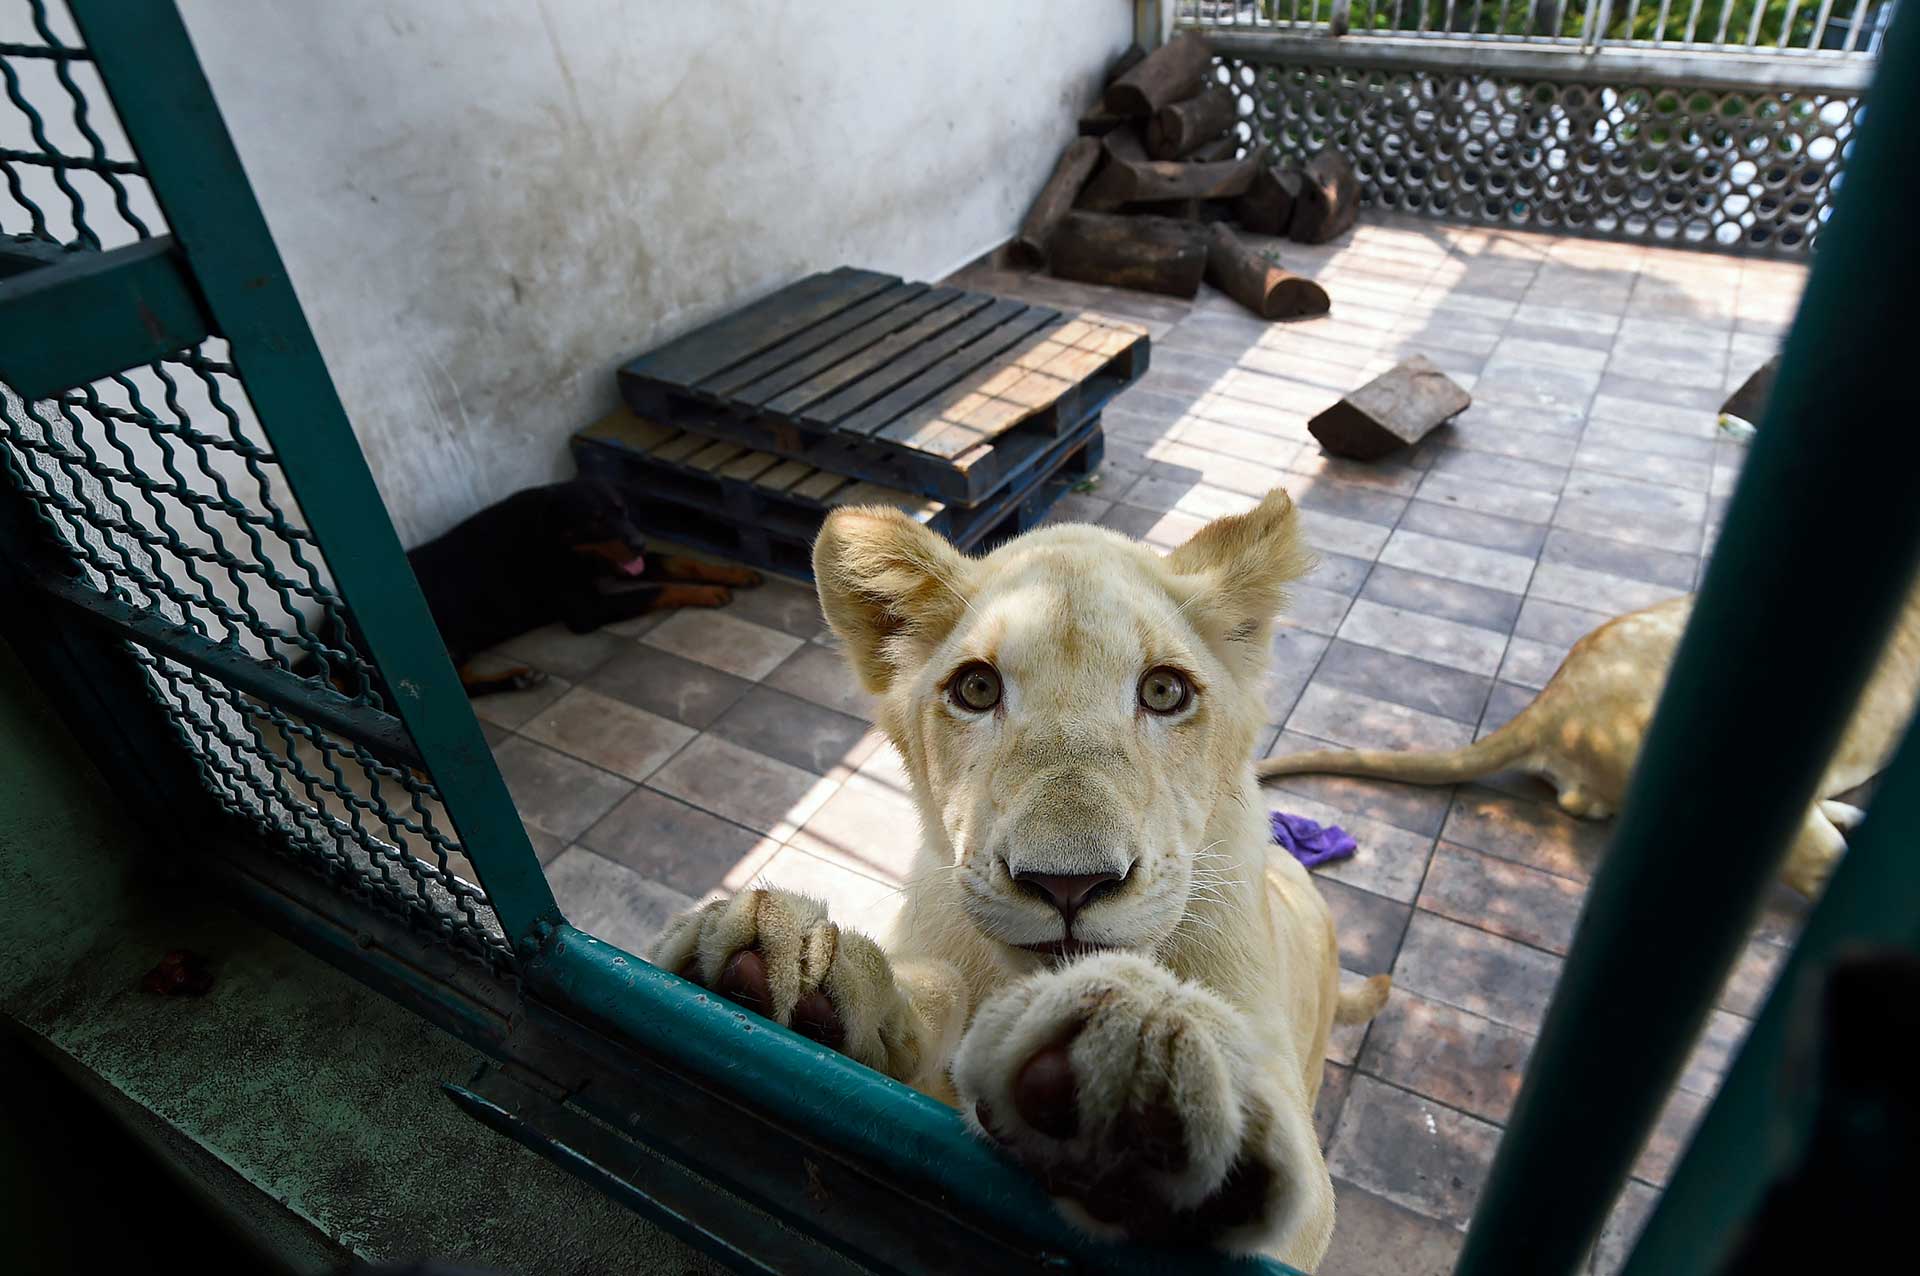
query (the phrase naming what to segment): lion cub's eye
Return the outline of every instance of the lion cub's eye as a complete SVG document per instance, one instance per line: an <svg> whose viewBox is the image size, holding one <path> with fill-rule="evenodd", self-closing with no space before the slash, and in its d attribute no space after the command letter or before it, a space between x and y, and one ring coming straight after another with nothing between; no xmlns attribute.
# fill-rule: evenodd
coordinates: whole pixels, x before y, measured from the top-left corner
<svg viewBox="0 0 1920 1276"><path fill-rule="evenodd" d="M1186 677L1174 669L1162 666L1149 670L1141 679L1138 690L1138 698L1141 705L1150 711L1160 714L1171 714L1183 709L1191 698L1191 687Z"/></svg>
<svg viewBox="0 0 1920 1276"><path fill-rule="evenodd" d="M949 682L948 693L953 702L960 707L975 712L984 712L992 709L1001 699L1002 687L1000 677L992 666L983 662L975 662L961 668Z"/></svg>

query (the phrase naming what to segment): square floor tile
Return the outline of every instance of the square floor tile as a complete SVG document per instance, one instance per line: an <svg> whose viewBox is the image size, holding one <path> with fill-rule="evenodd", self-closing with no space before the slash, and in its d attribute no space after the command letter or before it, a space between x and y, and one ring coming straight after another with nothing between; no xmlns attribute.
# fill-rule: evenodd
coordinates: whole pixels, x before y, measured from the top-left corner
<svg viewBox="0 0 1920 1276"><path fill-rule="evenodd" d="M634 788L631 782L528 739L515 737L495 749L495 758L521 816L528 823L566 842L573 841Z"/></svg>
<svg viewBox="0 0 1920 1276"><path fill-rule="evenodd" d="M809 587L775 577L768 577L761 586L734 591L733 600L722 613L737 619L751 622L800 638L809 638L825 627L816 593Z"/></svg>
<svg viewBox="0 0 1920 1276"><path fill-rule="evenodd" d="M584 687L576 687L554 704L536 715L520 729L523 735L635 782L643 780L696 735L694 729Z"/></svg>
<svg viewBox="0 0 1920 1276"><path fill-rule="evenodd" d="M1364 1075L1355 1075L1327 1161L1329 1170L1337 1177L1427 1218L1464 1229L1489 1171L1500 1132L1496 1126Z"/></svg>
<svg viewBox="0 0 1920 1276"><path fill-rule="evenodd" d="M1292 731L1351 748L1448 749L1470 742L1472 729L1453 720L1317 683L1308 685L1285 724Z"/></svg>
<svg viewBox="0 0 1920 1276"><path fill-rule="evenodd" d="M1490 1122L1504 1124L1518 1095L1534 1039L1532 1035L1428 998L1397 984L1375 1020L1361 1054L1360 1067L1366 1073Z"/></svg>
<svg viewBox="0 0 1920 1276"><path fill-rule="evenodd" d="M1418 903L1422 909L1553 953L1564 954L1570 945L1584 896L1584 884L1475 851L1441 842L1434 852Z"/></svg>
<svg viewBox="0 0 1920 1276"><path fill-rule="evenodd" d="M871 720L872 699L861 686L843 651L820 647L816 644L796 651L766 677L766 685L820 706L866 722Z"/></svg>
<svg viewBox="0 0 1920 1276"><path fill-rule="evenodd" d="M711 733L731 742L817 774L841 778L866 759L869 727L864 720L822 707L761 684L752 688L712 724Z"/></svg>
<svg viewBox="0 0 1920 1276"><path fill-rule="evenodd" d="M751 682L762 679L802 646L804 639L738 618L725 610L698 609L679 612L645 635L641 643L698 662Z"/></svg>
<svg viewBox="0 0 1920 1276"><path fill-rule="evenodd" d="M904 884L918 859L922 841L918 806L897 787L857 774L838 789L789 840L789 845L889 884Z"/></svg>
<svg viewBox="0 0 1920 1276"><path fill-rule="evenodd" d="M1400 528L1393 532L1378 561L1384 564L1516 595L1524 593L1534 567L1533 557L1442 538Z"/></svg>
<svg viewBox="0 0 1920 1276"><path fill-rule="evenodd" d="M1388 973L1410 917L1411 906L1321 875L1316 884L1333 913L1342 967L1363 975Z"/></svg>
<svg viewBox="0 0 1920 1276"><path fill-rule="evenodd" d="M603 630L575 633L562 625L554 624L530 631L501 644L495 651L552 675L578 683L604 664L625 646L627 640Z"/></svg>
<svg viewBox="0 0 1920 1276"><path fill-rule="evenodd" d="M708 726L741 697L753 684L714 668L637 643L599 670L588 683L593 689L637 707L699 729Z"/></svg>
<svg viewBox="0 0 1920 1276"><path fill-rule="evenodd" d="M1479 720L1492 679L1439 664L1337 639L1329 646L1314 675L1315 682L1471 724Z"/></svg>
<svg viewBox="0 0 1920 1276"><path fill-rule="evenodd" d="M783 840L793 835L837 787L835 782L711 735L703 735L678 753L675 758L653 774L648 786L739 824Z"/></svg>
<svg viewBox="0 0 1920 1276"><path fill-rule="evenodd" d="M1394 969L1396 986L1526 1033L1537 1033L1562 965L1557 957L1490 933L1416 909Z"/></svg>
<svg viewBox="0 0 1920 1276"><path fill-rule="evenodd" d="M547 879L564 916L578 929L643 959L672 918L694 906L696 900L577 845L558 857L547 870Z"/></svg>
<svg viewBox="0 0 1920 1276"><path fill-rule="evenodd" d="M1334 1184L1337 1205L1336 1222L1331 1245L1316 1272L1318 1276L1450 1276L1464 1241L1464 1231L1451 1223L1432 1219L1336 1177Z"/></svg>
<svg viewBox="0 0 1920 1276"><path fill-rule="evenodd" d="M1498 670L1506 643L1506 636L1492 631L1382 605L1362 599L1353 603L1336 635L1341 639L1489 677Z"/></svg>
<svg viewBox="0 0 1920 1276"><path fill-rule="evenodd" d="M1589 878L1610 835L1612 823L1577 820L1547 803L1511 796L1475 784L1460 789L1440 839L1547 872L1583 881Z"/></svg>
<svg viewBox="0 0 1920 1276"><path fill-rule="evenodd" d="M630 794L581 836L580 844L695 899L724 886L736 871L758 869L780 844L756 832L651 789L641 788Z"/></svg>
<svg viewBox="0 0 1920 1276"><path fill-rule="evenodd" d="M1278 793L1294 793L1418 834L1431 837L1440 831L1452 798L1452 787L1415 785L1388 781L1320 774L1300 774L1277 777L1267 782L1275 796L1269 799L1271 806L1285 805ZM1327 747L1325 742L1283 731L1265 747L1264 753L1288 753Z"/></svg>

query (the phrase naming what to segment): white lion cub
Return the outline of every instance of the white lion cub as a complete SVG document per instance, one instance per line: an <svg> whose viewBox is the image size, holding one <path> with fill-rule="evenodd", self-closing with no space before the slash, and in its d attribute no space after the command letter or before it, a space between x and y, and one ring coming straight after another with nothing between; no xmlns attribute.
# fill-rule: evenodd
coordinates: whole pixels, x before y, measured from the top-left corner
<svg viewBox="0 0 1920 1276"><path fill-rule="evenodd" d="M1331 1024L1370 1018L1388 993L1383 976L1342 999L1332 917L1307 873L1273 845L1250 758L1261 726L1271 621L1307 560L1289 498L1276 490L1251 511L1211 523L1166 557L1106 528L1064 525L1029 533L976 560L892 509L854 507L830 516L813 550L820 600L910 773L924 828L920 855L895 935L885 949L833 923L820 903L776 890L756 890L681 916L659 942L653 959L959 1108L969 1122L1037 1174L1071 1217L1096 1230L1262 1251L1305 1269L1318 1264L1330 1241L1335 1201L1312 1121Z"/></svg>

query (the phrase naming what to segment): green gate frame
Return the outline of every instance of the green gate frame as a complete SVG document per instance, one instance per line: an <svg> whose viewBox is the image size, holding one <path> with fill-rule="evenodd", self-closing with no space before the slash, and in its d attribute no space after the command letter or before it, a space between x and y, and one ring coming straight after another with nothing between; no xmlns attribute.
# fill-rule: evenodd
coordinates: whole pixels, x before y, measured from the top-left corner
<svg viewBox="0 0 1920 1276"><path fill-rule="evenodd" d="M383 682L395 690L397 720L123 605L79 582L12 500L0 503L0 606L9 639L73 708L74 729L124 777L133 803L177 820L201 789L123 645L127 639L431 774L518 959L505 983L455 965L400 928L318 893L292 869L252 865L236 887L282 928L476 1044L500 1062L447 1091L455 1102L743 1271L1278 1271L1278 1264L1092 1242L1068 1227L1036 1184L974 1139L948 1109L569 926L561 915L417 588L176 10L167 0L69 0L72 12L153 188L172 235L77 261L0 248L0 377L31 398L158 357L211 333L222 336ZM1838 214L1825 236L1773 401L1748 463L1606 862L1600 870L1459 1269L1470 1274L1570 1272L1584 1257L1712 1002L1920 556L1915 397L1906 389L1903 304L1920 282L1920 251L1904 226L1920 149L1920 76L1877 80ZM1845 941L1868 935L1914 947L1920 872L1899 854L1920 830L1920 745L1910 739L1650 1225L1631 1272L1711 1273L1732 1228L1755 1208L1772 1165L1753 1144L1777 1072L1788 999ZM1920 66L1920 18L1902 13L1886 45L1886 66ZM1811 583L1857 604L1816 627L1793 627ZM1825 437L1827 402L1845 405L1850 448Z"/></svg>

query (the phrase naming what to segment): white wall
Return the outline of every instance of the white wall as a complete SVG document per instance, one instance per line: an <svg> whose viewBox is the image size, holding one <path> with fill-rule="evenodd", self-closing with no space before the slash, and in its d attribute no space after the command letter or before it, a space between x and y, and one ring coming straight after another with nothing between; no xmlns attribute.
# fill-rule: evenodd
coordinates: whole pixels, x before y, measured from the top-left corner
<svg viewBox="0 0 1920 1276"><path fill-rule="evenodd" d="M412 546L514 489L568 474L567 435L615 405L614 369L626 358L810 271L849 263L922 279L938 277L1010 237L1110 61L1132 38L1133 5L1126 0L779 3L774 0L322 0L181 0L195 44L403 540Z"/></svg>

